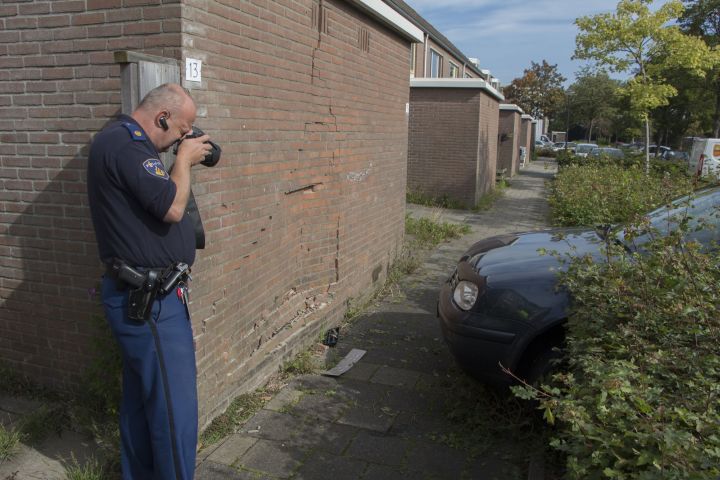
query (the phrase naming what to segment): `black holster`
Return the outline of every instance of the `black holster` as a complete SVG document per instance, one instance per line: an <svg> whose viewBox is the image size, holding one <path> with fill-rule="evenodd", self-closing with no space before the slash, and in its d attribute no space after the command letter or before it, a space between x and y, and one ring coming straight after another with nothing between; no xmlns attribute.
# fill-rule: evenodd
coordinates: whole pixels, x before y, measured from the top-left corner
<svg viewBox="0 0 720 480"><path fill-rule="evenodd" d="M142 271L136 269L128 265L122 260L116 259L112 264L108 264L107 274L116 281L117 288L122 289L128 288L128 318L137 321L148 321L154 301L158 294L165 295L174 289L177 284L187 280L190 270L187 264L178 262L163 270L153 269Z"/></svg>

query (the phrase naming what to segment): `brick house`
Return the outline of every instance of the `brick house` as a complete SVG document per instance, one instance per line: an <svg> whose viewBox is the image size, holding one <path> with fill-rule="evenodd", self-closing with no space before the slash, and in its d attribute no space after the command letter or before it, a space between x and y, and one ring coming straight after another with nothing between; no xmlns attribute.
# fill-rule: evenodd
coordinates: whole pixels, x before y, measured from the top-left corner
<svg viewBox="0 0 720 480"><path fill-rule="evenodd" d="M0 314L0 360L41 383L62 388L78 385L80 374L92 360L93 316L101 315L94 291L101 273L86 197L85 176L88 147L93 135L122 108L121 66L114 52L128 50L165 58L170 69L181 69L187 57L202 61L201 82L183 81L199 105L198 124L223 147L223 158L216 168L195 168L194 190L205 224L207 245L194 264L191 308L197 355L201 426L226 407L232 396L258 386L278 366L343 317L348 302L382 282L403 240L406 181L409 44L423 41L422 31L380 0L271 0L267 2L211 2L147 0L57 0L53 1L7 1L0 5L0 104L4 107L0 125L0 297L4 305Z"/></svg>
<svg viewBox="0 0 720 480"><path fill-rule="evenodd" d="M519 172L520 164L521 128L521 117L524 113L520 107L514 104L499 104L499 111L498 140L497 163L497 168L498 172L505 171L505 175L509 177L513 176Z"/></svg>
<svg viewBox="0 0 720 480"><path fill-rule="evenodd" d="M411 79L408 161L408 189L435 197L446 196L468 206L475 206L482 195L494 188L496 172L499 107L502 95L480 78L466 79L445 78L441 79Z"/></svg>

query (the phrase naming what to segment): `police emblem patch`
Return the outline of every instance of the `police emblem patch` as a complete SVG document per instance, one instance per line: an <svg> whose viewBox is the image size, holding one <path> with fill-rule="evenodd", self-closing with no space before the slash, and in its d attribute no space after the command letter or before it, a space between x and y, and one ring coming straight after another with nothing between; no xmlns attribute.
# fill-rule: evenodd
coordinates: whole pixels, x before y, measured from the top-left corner
<svg viewBox="0 0 720 480"><path fill-rule="evenodd" d="M166 172L162 163L159 159L148 159L143 162L143 166L146 171L153 176L168 180L170 175Z"/></svg>

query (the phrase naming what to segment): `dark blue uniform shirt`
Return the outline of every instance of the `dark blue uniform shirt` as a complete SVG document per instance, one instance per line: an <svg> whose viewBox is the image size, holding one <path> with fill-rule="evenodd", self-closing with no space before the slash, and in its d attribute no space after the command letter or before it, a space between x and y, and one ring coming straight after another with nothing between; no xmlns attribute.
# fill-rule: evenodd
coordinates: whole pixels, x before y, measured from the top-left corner
<svg viewBox="0 0 720 480"><path fill-rule="evenodd" d="M194 225L186 214L179 223L167 223L162 220L173 202L176 192L176 186L161 162L157 151L140 126L129 116L121 115L95 137L90 148L88 168L87 186L90 208L97 239L100 259L106 263L117 257L135 267L164 267L176 262L183 262L191 266L195 258L195 244Z"/></svg>

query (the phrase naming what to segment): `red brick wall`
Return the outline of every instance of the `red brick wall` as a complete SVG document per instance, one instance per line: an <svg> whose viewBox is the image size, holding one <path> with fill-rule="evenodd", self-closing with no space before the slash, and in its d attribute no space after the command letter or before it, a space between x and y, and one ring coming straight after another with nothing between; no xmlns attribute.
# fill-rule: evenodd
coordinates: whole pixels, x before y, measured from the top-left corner
<svg viewBox="0 0 720 480"><path fill-rule="evenodd" d="M446 195L470 206L475 205L480 196L494 186L495 170L497 155L498 102L479 89L439 88L411 87L410 102L410 118L408 160L408 186L411 190L434 196Z"/></svg>
<svg viewBox="0 0 720 480"><path fill-rule="evenodd" d="M311 23L312 1L277 0L261 10L251 2L208 2L206 8L188 8L186 12L196 31L185 36L186 55L203 59L203 84L192 90L199 103L207 106L207 118L197 121L223 145L223 161L217 168L198 171L196 192L209 232L209 249L199 254L193 291L202 418L207 418L226 405L216 402L257 383L287 355L318 334L322 325L339 320L349 298L358 296L382 279L403 237L406 170L409 44L344 3L334 0L322 2L327 14L327 33L320 33ZM357 42L359 27L369 29L370 52L361 52Z"/></svg>
<svg viewBox="0 0 720 480"><path fill-rule="evenodd" d="M499 104L498 100L481 90L480 101L479 136L478 165L476 181L476 195L475 204L479 201L480 197L491 190L495 188L496 171L497 163L497 149L499 122Z"/></svg>
<svg viewBox="0 0 720 480"><path fill-rule="evenodd" d="M203 216L208 244L194 265L191 308L195 330L202 424L225 406L231 396L261 383L265 376L343 314L349 299L362 295L383 280L403 237L406 176L409 43L339 0L326 0L327 34L311 24L312 0L184 2L134 1L137 7L114 8L120 1L85 0L3 4L0 8L4 29L0 34L0 102L8 112L0 121L3 189L0 213L0 284L4 305L0 326L0 357L38 380L58 386L72 385L90 357L87 346L92 332L88 321L97 301L89 298L88 289L96 284L100 271L86 201L84 180L88 140L120 109L119 67L113 63L112 51L127 49L179 59L185 56L203 59L203 83L187 83L200 107L197 123L224 147L219 167L196 169L194 190ZM370 33L370 52L361 51L357 40L362 26ZM180 35L180 9L186 32Z"/></svg>
<svg viewBox="0 0 720 480"><path fill-rule="evenodd" d="M128 48L169 56L178 56L180 40L179 4L164 5L159 2L124 2L127 6L121 9L106 9L120 2L103 0L71 1L55 0L27 2L4 1L0 7L0 160L0 301L0 358L43 383L63 388L75 382L90 360L90 314L98 311L98 300L91 297L92 290L99 282L99 269L93 231L88 214L85 186L86 155L90 139L119 109L120 97L119 66L113 61L113 51Z"/></svg>
<svg viewBox="0 0 720 480"><path fill-rule="evenodd" d="M520 146L528 148L528 155L530 154L529 150L531 137L531 120L527 119L522 119L521 123L520 136Z"/></svg>
<svg viewBox="0 0 720 480"><path fill-rule="evenodd" d="M505 136L505 141L499 141L498 148L498 159L497 166L498 170L506 169L506 176L514 176L519 170L519 149L521 138L521 116L519 112L507 110L501 110L499 113L499 137Z"/></svg>

